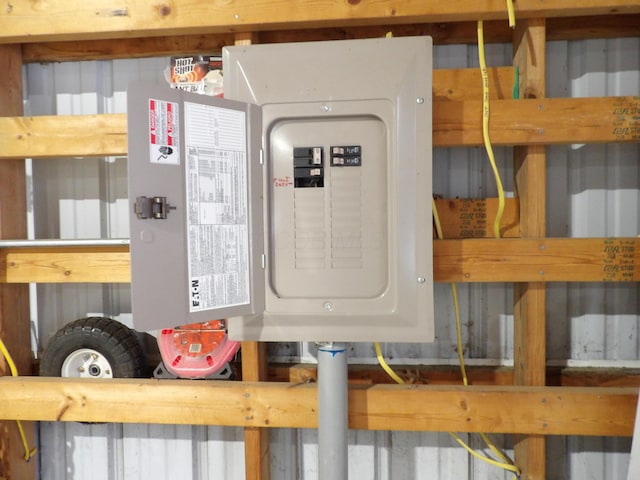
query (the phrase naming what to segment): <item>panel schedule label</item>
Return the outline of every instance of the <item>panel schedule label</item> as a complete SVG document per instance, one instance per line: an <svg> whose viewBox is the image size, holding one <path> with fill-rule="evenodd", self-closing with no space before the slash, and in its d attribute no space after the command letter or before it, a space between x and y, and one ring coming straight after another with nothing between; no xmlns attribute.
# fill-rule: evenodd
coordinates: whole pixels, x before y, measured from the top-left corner
<svg viewBox="0 0 640 480"><path fill-rule="evenodd" d="M157 164L180 165L179 135L179 107L178 103L155 99L149 99L149 149L150 155L149 162Z"/></svg>
<svg viewBox="0 0 640 480"><path fill-rule="evenodd" d="M246 112L211 106L185 102L186 205L188 268L190 311L195 312L250 303L249 265L250 261L247 195L248 191L246 125Z"/></svg>

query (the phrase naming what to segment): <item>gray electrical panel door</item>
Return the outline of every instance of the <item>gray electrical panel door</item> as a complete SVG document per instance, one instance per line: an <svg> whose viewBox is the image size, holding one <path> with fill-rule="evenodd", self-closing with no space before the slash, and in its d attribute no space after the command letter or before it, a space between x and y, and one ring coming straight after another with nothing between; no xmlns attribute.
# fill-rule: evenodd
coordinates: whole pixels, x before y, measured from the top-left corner
<svg viewBox="0 0 640 480"><path fill-rule="evenodd" d="M203 96L172 89L132 83L128 92L128 143L131 254L132 282L132 305L135 329L145 331L239 315L258 315L264 310L263 234L261 140L261 113L259 107L248 103Z"/></svg>

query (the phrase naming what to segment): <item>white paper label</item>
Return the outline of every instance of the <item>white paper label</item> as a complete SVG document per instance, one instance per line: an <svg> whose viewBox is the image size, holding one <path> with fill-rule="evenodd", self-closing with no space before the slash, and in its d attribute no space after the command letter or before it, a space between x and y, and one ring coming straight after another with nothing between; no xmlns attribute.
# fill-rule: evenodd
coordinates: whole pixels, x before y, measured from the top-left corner
<svg viewBox="0 0 640 480"><path fill-rule="evenodd" d="M250 303L249 265L250 261L247 194L247 175L246 112L185 102L186 197L187 217L190 311L195 312L212 309L246 304Z"/></svg>

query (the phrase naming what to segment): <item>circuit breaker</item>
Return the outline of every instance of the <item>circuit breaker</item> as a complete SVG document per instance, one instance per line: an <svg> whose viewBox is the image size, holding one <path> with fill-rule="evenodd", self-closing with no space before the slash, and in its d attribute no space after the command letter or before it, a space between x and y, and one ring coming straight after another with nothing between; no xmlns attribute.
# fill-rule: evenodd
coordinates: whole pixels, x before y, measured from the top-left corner
<svg viewBox="0 0 640 480"><path fill-rule="evenodd" d="M136 208L131 218L133 305L136 329L150 329L227 317L231 339L271 341L375 341L424 342L433 340L433 288L431 202L431 40L428 36L345 41L227 47L223 51L225 100L135 84L129 91L130 197Z"/></svg>

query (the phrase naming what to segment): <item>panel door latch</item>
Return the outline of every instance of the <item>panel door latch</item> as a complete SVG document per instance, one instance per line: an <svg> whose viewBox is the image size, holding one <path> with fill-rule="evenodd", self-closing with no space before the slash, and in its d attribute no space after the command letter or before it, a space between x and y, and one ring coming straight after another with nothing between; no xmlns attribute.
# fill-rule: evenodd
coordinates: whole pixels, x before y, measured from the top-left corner
<svg viewBox="0 0 640 480"><path fill-rule="evenodd" d="M137 196L134 205L134 212L138 219L166 219L170 210L174 210L177 208L168 203L165 196L155 196L151 197L141 196Z"/></svg>

